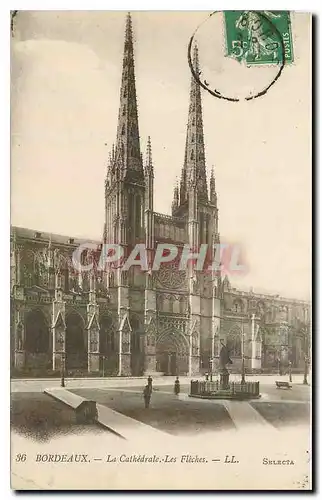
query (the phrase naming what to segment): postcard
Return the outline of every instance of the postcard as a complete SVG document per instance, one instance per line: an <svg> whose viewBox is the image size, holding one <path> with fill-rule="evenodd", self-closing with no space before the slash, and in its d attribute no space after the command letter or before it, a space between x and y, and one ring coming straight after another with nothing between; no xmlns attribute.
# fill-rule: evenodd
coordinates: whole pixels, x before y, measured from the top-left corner
<svg viewBox="0 0 322 500"><path fill-rule="evenodd" d="M13 490L312 490L311 405L312 344L311 331L311 155L311 13L276 11L26 11L11 11L11 174L10 287L11 315L11 486Z"/></svg>

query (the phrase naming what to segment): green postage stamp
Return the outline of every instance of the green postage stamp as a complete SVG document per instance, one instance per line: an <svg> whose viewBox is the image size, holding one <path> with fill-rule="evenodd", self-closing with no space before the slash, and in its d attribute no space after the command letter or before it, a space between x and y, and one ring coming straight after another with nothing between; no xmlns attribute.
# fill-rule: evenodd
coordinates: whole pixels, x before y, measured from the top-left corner
<svg viewBox="0 0 322 500"><path fill-rule="evenodd" d="M245 61L248 65L263 64L290 63L294 61L290 14L287 10L285 11L224 11L227 51L227 56L235 58L240 62ZM282 43L284 47L284 58L283 55Z"/></svg>

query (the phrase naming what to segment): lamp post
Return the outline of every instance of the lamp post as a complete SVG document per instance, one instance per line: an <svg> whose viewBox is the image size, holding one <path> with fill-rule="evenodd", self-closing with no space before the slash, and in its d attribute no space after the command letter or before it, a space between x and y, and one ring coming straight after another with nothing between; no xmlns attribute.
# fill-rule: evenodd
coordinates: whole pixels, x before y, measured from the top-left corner
<svg viewBox="0 0 322 500"><path fill-rule="evenodd" d="M246 383L245 378L245 350L244 339L245 335L244 330L244 325L242 321L242 359L241 378L241 383L244 384Z"/></svg>
<svg viewBox="0 0 322 500"><path fill-rule="evenodd" d="M211 341L211 351L210 368L210 381L214 380L213 379L213 375L214 357L214 351L215 337L214 333L213 333Z"/></svg>
<svg viewBox="0 0 322 500"><path fill-rule="evenodd" d="M307 381L309 362L309 334L308 321L307 312L306 310L305 318L306 324L305 324L303 329L304 335L304 344L305 350L304 363L305 361L304 368L304 374L303 385L308 385L308 379Z"/></svg>
<svg viewBox="0 0 322 500"><path fill-rule="evenodd" d="M293 362L289 361L289 382L292 382L292 363Z"/></svg>
<svg viewBox="0 0 322 500"><path fill-rule="evenodd" d="M61 355L61 387L65 387L65 353L62 352Z"/></svg>
<svg viewBox="0 0 322 500"><path fill-rule="evenodd" d="M104 379L105 373L105 356L103 356L102 371L102 376Z"/></svg>
<svg viewBox="0 0 322 500"><path fill-rule="evenodd" d="M304 341L304 372L303 385L308 385L308 378L309 354L309 329L307 325L307 323L302 323L302 327L301 329L302 333L302 337Z"/></svg>
<svg viewBox="0 0 322 500"><path fill-rule="evenodd" d="M308 371L308 357L305 353L304 362L305 360L304 370L304 374L303 385L308 385L308 379L307 381Z"/></svg>

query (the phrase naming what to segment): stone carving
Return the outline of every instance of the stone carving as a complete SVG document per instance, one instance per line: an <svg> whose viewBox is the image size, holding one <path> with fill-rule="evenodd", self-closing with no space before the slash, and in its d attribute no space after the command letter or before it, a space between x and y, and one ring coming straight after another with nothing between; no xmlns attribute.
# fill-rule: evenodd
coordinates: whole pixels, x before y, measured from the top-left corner
<svg viewBox="0 0 322 500"><path fill-rule="evenodd" d="M129 278L129 274L128 271L123 271L119 274L121 274L121 284L126 286L127 285L128 285Z"/></svg>
<svg viewBox="0 0 322 500"><path fill-rule="evenodd" d="M122 346L122 352L125 353L129 353L130 351L130 340L131 330L128 318L126 316L125 318L121 324Z"/></svg>
<svg viewBox="0 0 322 500"><path fill-rule="evenodd" d="M99 336L98 332L95 328L95 330L89 332L90 336L90 352L98 352L99 348L99 339L98 341Z"/></svg>
<svg viewBox="0 0 322 500"><path fill-rule="evenodd" d="M199 355L199 336L197 331L194 331L192 335L192 355L197 356Z"/></svg>
<svg viewBox="0 0 322 500"><path fill-rule="evenodd" d="M17 326L17 347L19 351L23 350L23 325L20 321Z"/></svg>
<svg viewBox="0 0 322 500"><path fill-rule="evenodd" d="M179 271L176 264L169 264L167 265L162 265L156 275L157 284L163 288L168 289L172 289L185 288L185 283L186 275L185 271Z"/></svg>
<svg viewBox="0 0 322 500"><path fill-rule="evenodd" d="M182 332L183 333L185 333L186 329L186 321L184 320L174 318L165 316L160 316L158 321L158 325L160 330L178 330Z"/></svg>
<svg viewBox="0 0 322 500"><path fill-rule="evenodd" d="M63 351L64 349L65 334L63 326L58 326L60 327L56 327L56 333L55 337L56 341L56 351Z"/></svg>
<svg viewBox="0 0 322 500"><path fill-rule="evenodd" d="M200 292L200 276L195 273L192 278L192 290L194 294L199 294Z"/></svg>
<svg viewBox="0 0 322 500"><path fill-rule="evenodd" d="M155 321L152 317L149 323L146 327L146 342L148 346L155 346L156 342L157 327Z"/></svg>

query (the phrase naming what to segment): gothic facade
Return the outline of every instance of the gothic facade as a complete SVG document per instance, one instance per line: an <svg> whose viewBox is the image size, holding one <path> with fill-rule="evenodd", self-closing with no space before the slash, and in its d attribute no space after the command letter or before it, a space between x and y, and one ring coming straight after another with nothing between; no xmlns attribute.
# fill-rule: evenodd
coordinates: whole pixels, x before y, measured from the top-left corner
<svg viewBox="0 0 322 500"><path fill-rule="evenodd" d="M67 372L126 376L159 373L192 375L215 369L222 339L229 346L235 370L239 371L243 352L248 371L274 370L278 359L287 364L290 359L294 368L302 369L308 348L309 303L242 291L230 287L228 278L196 271L191 266L186 270L180 270L174 261L153 272L144 272L134 265L126 271L119 268L104 270L79 271L73 261L73 252L85 241L12 226L11 231L11 339L12 367L19 373L35 371L39 373L58 372L64 362ZM206 243L210 249L220 242L217 200L214 171L207 184L202 108L200 87L192 77L191 83L185 152L180 185L175 187L171 216L154 212L154 172L151 141L149 137L145 159L141 155L136 90L131 16L127 15L116 143L110 154L105 184L105 220L103 242L94 242L98 253L104 242L121 245L126 256L137 243L144 243L150 260L158 244L171 242L181 249L187 243L193 250ZM83 262L95 262L95 251L84 251L82 255ZM198 72L198 51L195 47L193 55L194 70ZM214 252L211 260L219 259Z"/></svg>

